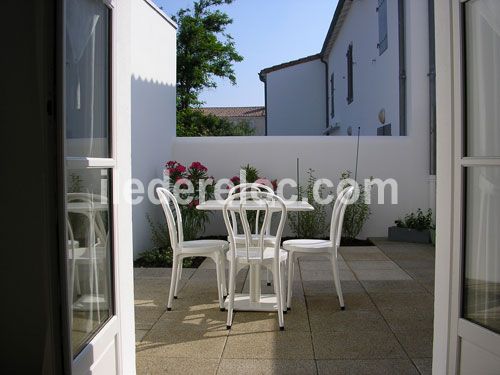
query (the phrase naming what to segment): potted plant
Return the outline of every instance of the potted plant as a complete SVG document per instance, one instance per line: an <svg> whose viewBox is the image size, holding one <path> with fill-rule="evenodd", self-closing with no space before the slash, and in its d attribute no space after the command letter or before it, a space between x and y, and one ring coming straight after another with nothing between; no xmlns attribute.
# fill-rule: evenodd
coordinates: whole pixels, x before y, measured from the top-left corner
<svg viewBox="0 0 500 375"><path fill-rule="evenodd" d="M431 230L434 230L434 226L432 216L432 210L428 209L426 214L420 208L415 213L413 212L405 215L404 219L399 219L395 221L396 226L389 227L388 234L389 240L395 241L422 243L427 243L431 242Z"/></svg>

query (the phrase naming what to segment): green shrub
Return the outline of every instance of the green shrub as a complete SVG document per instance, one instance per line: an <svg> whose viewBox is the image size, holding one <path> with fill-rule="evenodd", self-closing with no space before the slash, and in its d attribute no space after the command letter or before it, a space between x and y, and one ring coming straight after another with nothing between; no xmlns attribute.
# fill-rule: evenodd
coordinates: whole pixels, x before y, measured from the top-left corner
<svg viewBox="0 0 500 375"><path fill-rule="evenodd" d="M298 197L299 201L306 197L308 202L314 207L314 211L288 213L288 217L289 227L296 237L301 238L323 238L325 235L329 227L329 223L326 218L326 211L327 205L320 204L314 199L313 190L316 179L314 175L314 170L310 169L309 168L307 182L306 186L299 186L298 193ZM324 190L319 193L323 194Z"/></svg>
<svg viewBox="0 0 500 375"><path fill-rule="evenodd" d="M396 227L414 229L421 231L430 229L434 229L432 214L432 210L428 209L425 215L420 208L414 213L412 212L406 215L405 215L404 219L399 219L395 221Z"/></svg>
<svg viewBox="0 0 500 375"><path fill-rule="evenodd" d="M345 211L343 225L342 233L344 237L350 240L354 239L358 236L371 213L369 206L365 201L366 192L363 185L358 184L359 188L359 197L357 201L347 206ZM341 180L348 179L351 175L351 171L344 171L341 176Z"/></svg>

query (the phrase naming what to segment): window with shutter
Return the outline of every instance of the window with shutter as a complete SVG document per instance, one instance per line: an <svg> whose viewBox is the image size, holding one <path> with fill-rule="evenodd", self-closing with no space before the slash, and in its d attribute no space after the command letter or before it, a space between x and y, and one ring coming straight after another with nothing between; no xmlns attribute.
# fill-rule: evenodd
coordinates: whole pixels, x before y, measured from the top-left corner
<svg viewBox="0 0 500 375"><path fill-rule="evenodd" d="M379 41L377 46L379 51L379 55L382 55L388 47L388 36L387 13L387 0L378 0L377 12L378 14Z"/></svg>

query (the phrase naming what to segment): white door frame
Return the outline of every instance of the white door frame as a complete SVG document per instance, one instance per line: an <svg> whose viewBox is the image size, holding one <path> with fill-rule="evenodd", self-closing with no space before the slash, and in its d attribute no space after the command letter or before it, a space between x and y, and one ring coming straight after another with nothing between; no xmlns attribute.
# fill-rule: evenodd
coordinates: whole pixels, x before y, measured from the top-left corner
<svg viewBox="0 0 500 375"><path fill-rule="evenodd" d="M101 0L111 11L109 57L110 55L110 85L111 105L109 109L111 121L109 132L111 151L110 158L66 158L65 165L92 168L110 168L112 172L112 229L113 237L112 258L114 314L72 361L72 374L109 374L112 367L119 374L135 374L135 340L133 286L132 220L130 203L125 192L119 187L125 187L131 173L130 142L130 37L131 30L130 19L131 1ZM101 360L106 356L115 358L113 367ZM62 59L66 56L65 50L65 34L62 38ZM64 88L64 60L62 65L61 80ZM64 13L65 0L61 0L63 5L62 22L64 27ZM64 157L64 149L59 154Z"/></svg>
<svg viewBox="0 0 500 375"><path fill-rule="evenodd" d="M434 326L433 361L433 374L454 374L460 371L461 338L500 357L500 335L461 318L463 261L463 212L464 195L463 187L465 166L500 165L499 160L484 158L463 157L464 132L463 99L463 84L464 68L462 60L464 51L462 5L466 0L435 0L436 33L437 121L437 208L436 223L437 227Z"/></svg>

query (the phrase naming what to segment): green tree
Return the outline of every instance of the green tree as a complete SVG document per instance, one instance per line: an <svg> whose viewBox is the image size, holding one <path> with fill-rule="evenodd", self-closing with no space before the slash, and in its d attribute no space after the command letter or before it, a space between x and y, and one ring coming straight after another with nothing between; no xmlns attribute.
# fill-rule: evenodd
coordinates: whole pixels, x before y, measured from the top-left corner
<svg viewBox="0 0 500 375"><path fill-rule="evenodd" d="M215 78L228 78L233 85L237 82L233 67L233 63L242 61L243 57L237 53L233 39L226 31L227 26L232 23L232 19L225 13L215 7L227 4L231 4L234 0L199 0L194 2L193 9L187 8L179 10L174 19L178 24L177 47L177 107L180 112L200 105L199 95L201 91L207 88L217 88Z"/></svg>
<svg viewBox="0 0 500 375"><path fill-rule="evenodd" d="M243 121L235 124L226 119L217 117L213 115L207 115L198 109L189 108L177 112L177 136L182 137L222 136L249 136L254 135L254 129L250 126L248 122Z"/></svg>

